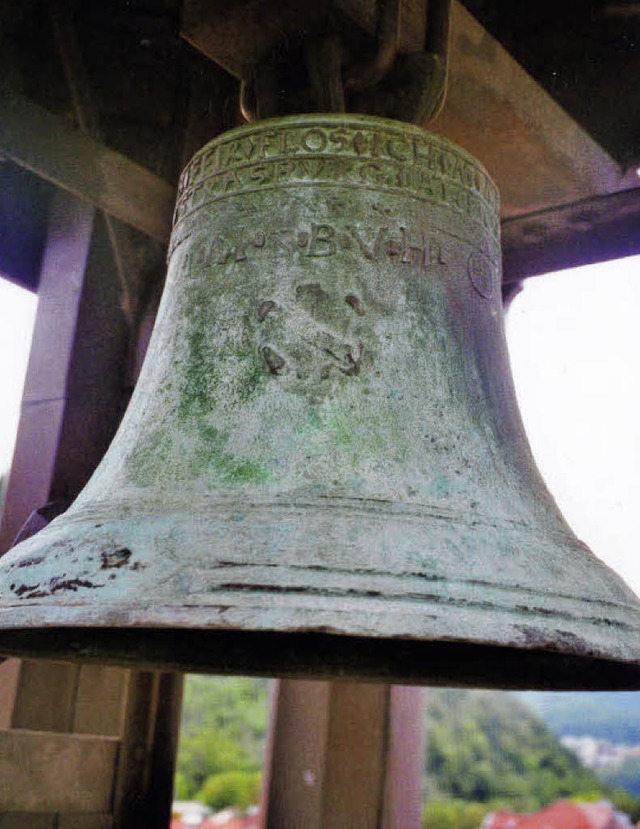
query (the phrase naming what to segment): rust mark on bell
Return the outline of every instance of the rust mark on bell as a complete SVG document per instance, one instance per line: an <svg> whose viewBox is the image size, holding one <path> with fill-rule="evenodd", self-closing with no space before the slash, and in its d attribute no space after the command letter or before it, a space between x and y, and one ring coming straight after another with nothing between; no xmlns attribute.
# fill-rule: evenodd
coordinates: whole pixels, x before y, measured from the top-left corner
<svg viewBox="0 0 640 829"><path fill-rule="evenodd" d="M269 300L263 302L260 306L257 313L257 318L259 322L263 322L270 313L278 308L277 304L273 300Z"/></svg>
<svg viewBox="0 0 640 829"><path fill-rule="evenodd" d="M119 568L128 563L132 555L131 550L125 547L110 551L103 551L101 554L101 569Z"/></svg>
<svg viewBox="0 0 640 829"><path fill-rule="evenodd" d="M353 294L348 294L345 298L345 302L351 307L352 307L356 314L360 316L365 316L365 310L361 300L357 295Z"/></svg>
<svg viewBox="0 0 640 829"><path fill-rule="evenodd" d="M34 566L43 562L45 557L41 556L38 556L36 557L31 557L23 560L18 563L18 567L21 568L27 567Z"/></svg>
<svg viewBox="0 0 640 829"><path fill-rule="evenodd" d="M97 585L85 579L77 578L66 578L66 574L60 577L52 577L45 586L40 583L32 585L24 584L17 586L13 584L9 587L19 598L24 599L42 598L50 596L57 592L64 591L76 592L80 587L95 589L103 585Z"/></svg>
<svg viewBox="0 0 640 829"><path fill-rule="evenodd" d="M81 587L92 589L96 589L103 585L97 585L87 580L78 578L66 579L62 579L52 578L49 583L50 592L51 594L63 590L68 590L75 592Z"/></svg>
<svg viewBox="0 0 640 829"><path fill-rule="evenodd" d="M285 360L271 348L266 345L262 350L263 356L268 367L271 373L275 375L279 375L285 367Z"/></svg>
<svg viewBox="0 0 640 829"><path fill-rule="evenodd" d="M30 585L23 584L16 587L13 583L10 588L17 596L21 596L38 588L40 584Z"/></svg>

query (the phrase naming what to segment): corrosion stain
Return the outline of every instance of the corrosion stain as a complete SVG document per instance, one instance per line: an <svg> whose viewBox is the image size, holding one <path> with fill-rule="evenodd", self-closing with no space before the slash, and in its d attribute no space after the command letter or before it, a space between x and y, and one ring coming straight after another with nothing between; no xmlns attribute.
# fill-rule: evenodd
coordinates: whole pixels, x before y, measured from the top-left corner
<svg viewBox="0 0 640 829"><path fill-rule="evenodd" d="M112 551L105 551L101 552L101 568L102 570L122 567L128 563L133 553L127 548L120 548Z"/></svg>
<svg viewBox="0 0 640 829"><path fill-rule="evenodd" d="M270 313L278 308L277 304L273 301L269 300L263 302L260 306L257 313L257 317L258 321L263 322Z"/></svg>
<svg viewBox="0 0 640 829"><path fill-rule="evenodd" d="M68 590L76 592L79 587L83 587L87 588L96 589L100 585L96 585L89 581L77 578L71 579L66 579L62 580L57 578L52 578L49 583L50 593L54 593L61 590Z"/></svg>
<svg viewBox="0 0 640 829"><path fill-rule="evenodd" d="M39 564L44 560L44 557L41 556L37 557L31 557L23 560L18 563L18 567L20 568L32 566Z"/></svg>
<svg viewBox="0 0 640 829"><path fill-rule="evenodd" d="M365 316L365 310L363 305L360 299L357 295L353 294L348 294L345 298L345 302L351 307L352 307L356 314L360 316Z"/></svg>
<svg viewBox="0 0 640 829"><path fill-rule="evenodd" d="M21 596L26 593L31 591L36 590L39 585L40 584L30 585L23 584L17 587L12 584L11 588L17 596Z"/></svg>
<svg viewBox="0 0 640 829"><path fill-rule="evenodd" d="M266 345L262 350L264 359L271 373L277 375L281 373L285 366L285 361L279 354Z"/></svg>

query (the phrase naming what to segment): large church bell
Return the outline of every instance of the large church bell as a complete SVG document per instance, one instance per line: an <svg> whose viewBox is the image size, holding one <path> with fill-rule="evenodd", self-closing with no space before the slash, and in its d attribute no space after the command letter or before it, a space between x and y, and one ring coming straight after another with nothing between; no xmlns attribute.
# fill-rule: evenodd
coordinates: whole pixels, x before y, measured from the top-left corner
<svg viewBox="0 0 640 829"><path fill-rule="evenodd" d="M143 371L121 429L93 478L67 513L0 561L0 652L201 670L325 677L345 676L410 682L545 687L635 687L640 679L640 613L637 597L570 532L535 468L515 401L503 332L498 194L483 166L459 147L412 124L371 115L310 113L259 120L221 135L196 154L181 177L169 255L168 281Z"/></svg>

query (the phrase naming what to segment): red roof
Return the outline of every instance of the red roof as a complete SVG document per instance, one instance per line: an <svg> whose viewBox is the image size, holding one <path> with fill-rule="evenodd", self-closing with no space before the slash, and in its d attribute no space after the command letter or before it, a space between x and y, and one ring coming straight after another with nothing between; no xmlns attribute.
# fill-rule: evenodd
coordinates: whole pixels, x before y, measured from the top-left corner
<svg viewBox="0 0 640 829"><path fill-rule="evenodd" d="M618 821L611 807L606 804L577 804L565 801L560 801L536 813L529 815L522 815L506 812L499 812L489 815L483 824L483 829L615 829L628 825Z"/></svg>
<svg viewBox="0 0 640 829"><path fill-rule="evenodd" d="M259 829L259 815L251 815L244 817L231 817L223 823L212 818L206 820L196 829Z"/></svg>
<svg viewBox="0 0 640 829"><path fill-rule="evenodd" d="M245 817L231 816L222 823L220 819L210 818L206 819L195 826L196 829L259 829L259 815L250 815ZM193 824L186 823L178 818L175 817L171 820L170 829L194 829Z"/></svg>

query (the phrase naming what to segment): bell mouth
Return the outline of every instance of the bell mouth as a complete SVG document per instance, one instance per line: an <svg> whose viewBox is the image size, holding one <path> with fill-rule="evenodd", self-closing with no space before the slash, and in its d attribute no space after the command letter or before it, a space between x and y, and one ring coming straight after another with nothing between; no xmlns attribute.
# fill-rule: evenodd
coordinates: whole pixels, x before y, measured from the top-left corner
<svg viewBox="0 0 640 829"><path fill-rule="evenodd" d="M430 686L490 688L508 690L640 690L640 664L602 658L588 653L568 653L531 647L510 647L455 641L420 641L408 639L378 639L313 632L282 633L261 631L231 631L146 628L88 628L53 627L35 629L3 630L0 636L0 651L3 655L106 664L131 668L200 673L266 676L297 679L344 680Z"/></svg>
<svg viewBox="0 0 640 829"><path fill-rule="evenodd" d="M352 504L317 510L244 504L242 513L219 505L208 513L137 513L134 521L114 517L95 523L91 510L62 517L4 557L0 574L0 654L148 667L165 670L472 687L619 690L640 688L640 615L635 598L614 574L567 536L540 537L518 525L479 524L468 530L458 519L380 506L364 515ZM540 567L555 558L566 565L543 583ZM476 551L489 549L502 565L496 573Z"/></svg>

